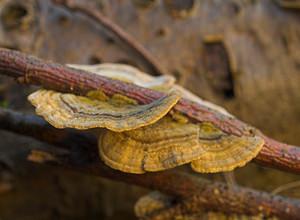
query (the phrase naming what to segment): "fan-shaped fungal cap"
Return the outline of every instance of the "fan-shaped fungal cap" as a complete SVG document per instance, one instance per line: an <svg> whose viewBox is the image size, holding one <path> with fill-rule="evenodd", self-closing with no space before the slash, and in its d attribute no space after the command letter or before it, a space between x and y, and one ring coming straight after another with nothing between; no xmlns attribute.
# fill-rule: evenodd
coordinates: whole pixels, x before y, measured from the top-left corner
<svg viewBox="0 0 300 220"><path fill-rule="evenodd" d="M221 131L215 127L210 123L203 123L200 125L199 144L205 153L203 154L196 160L191 163L191 166L195 171L203 173L209 173L230 171L237 167L243 166L255 157L261 149L264 143L263 139L257 136L243 136L239 137L232 135L226 134Z"/></svg>
<svg viewBox="0 0 300 220"><path fill-rule="evenodd" d="M144 218L148 216L150 216L154 213L167 208L171 207L172 203L174 199L171 197L163 194L157 191L154 191L140 198L139 199L136 203L134 207L135 215L140 218Z"/></svg>
<svg viewBox="0 0 300 220"><path fill-rule="evenodd" d="M198 158L203 152L201 148L199 148L198 142L199 126L190 123L184 124L177 122L166 116L154 124L130 131L119 133L107 131L102 134L99 139L99 148L100 156L105 163L112 168L131 173L143 173L146 171L159 171L175 167L192 161Z"/></svg>
<svg viewBox="0 0 300 220"><path fill-rule="evenodd" d="M103 101L86 97L73 95L74 94L63 93L47 90L38 90L28 97L29 101L36 107L36 113L44 117L49 123L58 128L67 128L86 129L100 127L104 127L111 130L119 132L134 129L154 123L167 114L172 107L176 104L180 97L175 91L171 91L169 94L147 105L134 105L124 98L121 103L120 101L116 102L122 96L109 100ZM130 103L126 105L124 101Z"/></svg>

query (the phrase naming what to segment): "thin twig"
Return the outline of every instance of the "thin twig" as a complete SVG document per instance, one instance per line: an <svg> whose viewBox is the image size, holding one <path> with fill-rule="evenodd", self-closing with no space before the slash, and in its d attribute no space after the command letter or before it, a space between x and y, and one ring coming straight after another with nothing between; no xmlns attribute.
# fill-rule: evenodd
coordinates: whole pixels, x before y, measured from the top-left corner
<svg viewBox="0 0 300 220"><path fill-rule="evenodd" d="M4 109L0 108L0 129L8 130L9 131L20 134L33 137L39 140L55 145L59 146L63 148L67 148L81 142L81 146L85 145L86 149L91 146L96 145L97 141L95 137L91 134L77 131L73 129L67 129L66 132L61 132L61 130L55 128L49 124L43 119L35 115L26 114L18 112L13 111L8 109Z"/></svg>
<svg viewBox="0 0 300 220"><path fill-rule="evenodd" d="M98 10L90 4L85 3L83 4L73 0L53 0L53 2L66 8L73 11L79 12L94 20L116 36L123 42L127 44L135 53L141 57L146 65L150 68L150 72L154 75L165 75L167 74L160 64L145 47L141 44L128 33L115 23L105 16Z"/></svg>
<svg viewBox="0 0 300 220"><path fill-rule="evenodd" d="M66 129L61 130L52 128L42 119L34 115L27 115L0 108L0 128L20 134L30 136L48 143L55 144L58 150L52 149L35 150L28 156L32 161L64 167L68 168L75 171L80 171L86 174L90 174L145 187L150 189L154 189L184 200L173 208L172 213L195 213L201 210L205 210L220 211L226 213L232 213L254 215L261 213L265 216L276 216L282 219L299 219L300 215L300 201L279 196L275 196L262 192L242 187L236 186L228 187L225 183L211 182L207 180L174 170L142 174L144 175L129 174L114 170L108 167L99 159L97 145L94 137L89 136ZM57 141L53 141L50 137L57 137L57 133L61 133ZM67 143L72 144L72 146L66 147ZM64 148L59 151L59 147Z"/></svg>
<svg viewBox="0 0 300 220"><path fill-rule="evenodd" d="M275 195L287 190L298 187L300 187L300 181L293 181L295 182L288 183L280 186L273 190L271 193Z"/></svg>
<svg viewBox="0 0 300 220"><path fill-rule="evenodd" d="M39 59L16 51L4 49L0 49L0 74L4 74L16 78L19 82L29 84L40 85L47 89L51 89L63 92L70 92L76 94L83 95L92 90L102 90L106 95L110 96L114 94L121 94L136 100L142 104L147 104L165 95L164 93L142 87L132 84L89 73L85 71L73 69L62 65L43 61ZM200 122L207 121L212 123L225 132L230 134L239 135L251 135L251 132L255 132L265 140L265 144L254 161L263 165L284 170L295 173L300 174L300 148L295 146L284 144L267 137L236 118L224 115L219 113L200 104L195 103L183 98L174 106L174 109L186 115L192 120Z"/></svg>

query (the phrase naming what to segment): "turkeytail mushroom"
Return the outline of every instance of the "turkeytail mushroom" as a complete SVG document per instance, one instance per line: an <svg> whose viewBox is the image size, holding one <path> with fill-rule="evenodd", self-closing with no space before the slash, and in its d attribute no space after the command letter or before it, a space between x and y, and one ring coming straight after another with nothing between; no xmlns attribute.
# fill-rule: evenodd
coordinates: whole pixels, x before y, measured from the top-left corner
<svg viewBox="0 0 300 220"><path fill-rule="evenodd" d="M140 197L136 203L135 202L134 211L136 216L141 219L149 217L153 214L171 207L174 202L172 196L169 196L161 193L157 191L152 191L144 196Z"/></svg>
<svg viewBox="0 0 300 220"><path fill-rule="evenodd" d="M129 131L119 133L110 131L106 131L99 137L99 149L102 160L109 166L124 172L135 173L143 173L146 171L159 171L175 167L192 161L204 153L199 146L198 141L199 129L197 125L190 123L184 124L174 121L170 116L166 116L152 125Z"/></svg>
<svg viewBox="0 0 300 220"><path fill-rule="evenodd" d="M70 128L83 129L96 128L98 127L110 129L110 130L120 132L134 129L151 124L155 122L168 113L171 108L176 104L180 97L175 91L171 92L164 97L146 105L136 105L135 101L120 95L110 98L106 97L101 91L94 91L89 93L87 97L72 95L74 94L56 92L51 90L43 90L43 89L35 92L28 97L29 101L36 107L36 113L42 116L52 125L57 128Z"/></svg>
<svg viewBox="0 0 300 220"><path fill-rule="evenodd" d="M232 135L227 134L223 132L212 124L204 122L200 124L199 140L199 144L203 149L205 153L200 156L197 160L192 161L191 166L194 171L204 173L210 173L231 171L237 167L241 167L254 158L259 152L262 148L264 144L264 140L260 137L254 135L250 136L245 136L239 137Z"/></svg>
<svg viewBox="0 0 300 220"><path fill-rule="evenodd" d="M72 67L93 72L89 74L98 74L155 89L163 91L172 89L163 97L145 105L140 105L134 100L119 94L109 97L99 90L90 92L85 96L81 96L42 89L30 95L29 100L36 108L37 114L43 116L49 123L58 128L68 128L85 129L102 127L107 129L99 135L99 154L103 161L110 167L126 172L139 174L148 171L159 171L190 163L194 171L206 173L228 171L244 165L256 156L264 144L263 138L255 136L255 132L246 136L236 136L225 133L212 124L201 122L195 123L172 108L176 104L180 97L179 93L186 98L190 98L211 108L223 115L230 115L223 108L207 103L181 87L177 85L173 85L174 81L170 78L153 77L149 76L135 68L124 65L108 64L101 64L94 67L74 65ZM254 132L253 128L248 129Z"/></svg>

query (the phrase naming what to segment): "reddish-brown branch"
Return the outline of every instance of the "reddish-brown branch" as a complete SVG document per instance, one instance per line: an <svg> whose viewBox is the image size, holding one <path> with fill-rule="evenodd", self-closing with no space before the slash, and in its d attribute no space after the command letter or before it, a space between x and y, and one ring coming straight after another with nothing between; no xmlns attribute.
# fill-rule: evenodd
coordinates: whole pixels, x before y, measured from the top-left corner
<svg viewBox="0 0 300 220"><path fill-rule="evenodd" d="M15 77L22 83L40 85L46 88L64 92L71 92L77 94L83 95L92 90L96 90L100 89L109 96L117 93L122 94L136 100L141 104L148 104L161 97L164 96L164 93L146 88L140 87L133 84L111 79L100 75L89 74L85 71L75 69L54 63L46 62L34 57L15 51L4 49L0 49L0 71L7 75ZM241 135L249 130L249 126L248 126L235 118L229 117L209 109L207 107L195 103L186 99L182 98L175 107L175 109L185 114L196 121L210 121L224 131L232 134Z"/></svg>
<svg viewBox="0 0 300 220"><path fill-rule="evenodd" d="M120 27L105 16L98 10L90 4L86 4L86 1L83 6L83 4L73 0L53 0L54 3L61 5L65 7L70 10L79 12L85 15L95 21L101 25L116 36L138 55L142 58L145 64L149 67L151 72L154 75L164 75L166 74L165 70L161 67L160 63L145 49L143 45L136 40L129 34Z"/></svg>
<svg viewBox="0 0 300 220"><path fill-rule="evenodd" d="M110 96L116 93L122 94L134 99L143 104L149 103L163 96L163 93L131 84L101 76L87 73L87 72L74 69L58 64L46 62L34 57L15 51L4 49L0 49L0 73L8 75L18 79L19 82L30 84L40 85L46 88L64 92L70 92L83 95L92 90L100 89L105 93ZM206 121L211 122L224 131L231 134L240 135L244 134L248 136L249 126L237 119L223 115L206 107L183 98L175 105L174 109L186 115L193 120L201 122ZM277 168L300 174L300 148L293 146L280 143L260 134L265 139L266 143L260 153L255 159L255 161L271 167Z"/></svg>
<svg viewBox="0 0 300 220"><path fill-rule="evenodd" d="M295 173L299 173L300 163L300 156L299 151L300 153L300 148L296 146L294 146L279 142L268 137L262 134L263 138L264 136L265 143L264 147L262 149L255 159L255 161L263 165L270 166L272 167L273 164L276 164L276 168L283 170L289 171L292 170L299 170Z"/></svg>
<svg viewBox="0 0 300 220"><path fill-rule="evenodd" d="M30 136L42 141L53 144L59 148L55 148L33 151L29 157L31 161L46 163L65 167L75 171L80 171L89 174L95 175L133 184L160 191L184 199L164 214L189 213L196 213L203 209L219 211L226 213L233 213L253 215L261 213L265 216L276 216L282 219L299 219L300 215L300 201L279 196L275 196L262 192L237 186L228 188L224 183L214 183L198 177L172 170L162 172L148 173L142 175L128 174L111 169L105 165L98 157L97 143L95 137L80 133L70 129L59 130L49 126L47 122L35 115L28 115L0 108L0 128L20 134Z"/></svg>

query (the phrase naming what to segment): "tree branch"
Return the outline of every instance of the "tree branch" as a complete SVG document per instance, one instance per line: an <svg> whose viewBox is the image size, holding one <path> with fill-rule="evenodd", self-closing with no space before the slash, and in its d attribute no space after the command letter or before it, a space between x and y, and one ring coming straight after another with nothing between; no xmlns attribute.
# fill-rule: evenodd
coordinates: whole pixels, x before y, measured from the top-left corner
<svg viewBox="0 0 300 220"><path fill-rule="evenodd" d="M165 95L160 92L117 80L115 80L102 76L88 73L84 71L71 68L58 64L43 61L37 58L15 51L4 49L0 49L0 74L7 75L16 78L19 82L29 84L40 85L47 89L51 89L63 92L69 92L81 95L85 95L89 90L102 90L106 95L110 96L116 93L124 95L136 100L142 104L147 104ZM175 105L174 109L186 115L192 120L200 122L207 121L212 123L225 132L237 135L247 135L252 132L258 132L251 129L248 125L237 119L219 113L206 107L183 98L181 98L179 102ZM300 148L278 142L259 133L265 140L265 145L254 161L267 166L284 170L295 173L300 174Z"/></svg>
<svg viewBox="0 0 300 220"><path fill-rule="evenodd" d="M226 213L232 213L254 215L261 213L265 216L276 216L282 219L299 219L300 215L300 201L295 199L291 199L280 196L271 195L263 192L237 186L228 188L226 184L214 182L173 170L151 173L140 175L123 173L112 169L106 166L99 158L98 154L97 143L94 137L79 133L71 129L58 130L50 126L42 119L34 115L27 115L15 112L10 110L0 109L0 128L14 132L23 135L27 135L48 143L54 144L58 147L62 147L63 151L54 149L34 151L29 156L30 160L43 163L65 167L75 171L80 171L85 173L108 178L115 180L137 185L148 188L158 190L164 193L184 199L167 213L195 213L201 210L205 210L220 211ZM55 136L56 140L51 139ZM66 144L70 144L69 148Z"/></svg>
<svg viewBox="0 0 300 220"><path fill-rule="evenodd" d="M43 119L35 115L21 113L17 112L7 109L0 108L0 129L7 130L19 134L32 137L41 141L63 148L68 149L72 146L76 145L80 142L81 147L89 148L91 146L97 146L97 140L95 136L90 134L90 133L79 131L72 129L65 129L62 133L62 130L57 129L52 126Z"/></svg>
<svg viewBox="0 0 300 220"><path fill-rule="evenodd" d="M84 5L79 3L75 0L52 0L52 2L65 7L67 9L72 11L79 12L85 15L91 19L95 21L101 25L110 32L112 33L123 42L138 55L142 58L145 64L149 67L151 72L154 75L165 75L167 74L161 66L159 62L146 50L142 44L141 44L119 26L112 21L108 18L103 15L100 11L96 9L93 5L84 3Z"/></svg>

